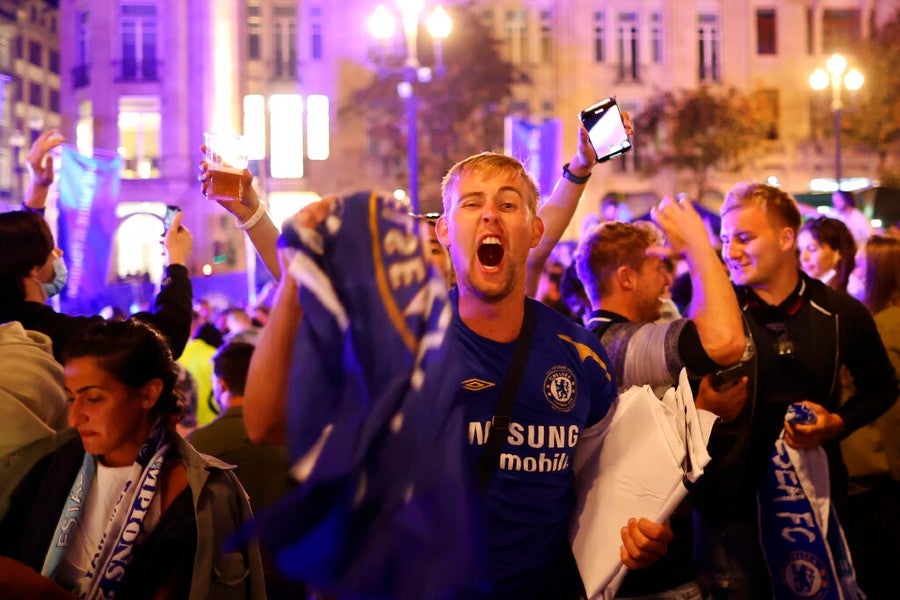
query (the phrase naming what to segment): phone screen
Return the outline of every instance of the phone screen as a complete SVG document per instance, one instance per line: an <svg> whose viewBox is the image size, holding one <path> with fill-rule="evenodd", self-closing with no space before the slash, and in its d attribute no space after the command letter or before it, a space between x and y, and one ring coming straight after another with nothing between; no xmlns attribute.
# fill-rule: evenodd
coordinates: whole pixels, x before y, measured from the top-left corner
<svg viewBox="0 0 900 600"><path fill-rule="evenodd" d="M591 143L597 155L598 162L604 162L629 150L632 146L625 128L620 110L615 101L611 97L581 111L581 119L588 132Z"/></svg>
<svg viewBox="0 0 900 600"><path fill-rule="evenodd" d="M181 211L180 207L170 205L166 207L164 219L164 235L167 233L171 226L176 214Z"/></svg>

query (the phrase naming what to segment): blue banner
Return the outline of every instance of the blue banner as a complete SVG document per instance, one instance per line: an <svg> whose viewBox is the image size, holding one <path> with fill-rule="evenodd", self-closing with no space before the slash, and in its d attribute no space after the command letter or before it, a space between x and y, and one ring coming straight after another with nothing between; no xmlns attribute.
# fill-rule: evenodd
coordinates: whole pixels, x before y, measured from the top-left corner
<svg viewBox="0 0 900 600"><path fill-rule="evenodd" d="M527 120L509 116L505 120L505 153L523 163L527 171L538 184L542 198L549 196L561 172L561 149L562 131L560 119L548 119L540 124L531 123Z"/></svg>
<svg viewBox="0 0 900 600"><path fill-rule="evenodd" d="M66 312L73 313L89 311L90 300L101 293L106 286L112 246L117 225L116 208L120 185L121 158L116 155L105 157L87 157L80 154L75 147L63 144L59 180L59 202L58 245L63 251L69 274L61 299Z"/></svg>

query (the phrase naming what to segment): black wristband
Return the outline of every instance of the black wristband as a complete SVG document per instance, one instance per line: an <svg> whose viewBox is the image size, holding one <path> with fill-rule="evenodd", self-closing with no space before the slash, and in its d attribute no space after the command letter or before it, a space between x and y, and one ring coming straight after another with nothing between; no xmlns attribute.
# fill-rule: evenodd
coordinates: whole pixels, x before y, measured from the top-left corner
<svg viewBox="0 0 900 600"><path fill-rule="evenodd" d="M562 176L566 179L573 183L578 184L586 184L590 177L591 177L591 173L589 173L585 176L578 176L572 173L569 169L569 163L563 164L563 171Z"/></svg>

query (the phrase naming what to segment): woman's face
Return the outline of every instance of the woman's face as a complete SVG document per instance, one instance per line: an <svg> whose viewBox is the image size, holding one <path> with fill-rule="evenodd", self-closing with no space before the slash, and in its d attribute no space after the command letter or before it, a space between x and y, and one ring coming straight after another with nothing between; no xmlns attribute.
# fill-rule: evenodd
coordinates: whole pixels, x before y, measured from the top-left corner
<svg viewBox="0 0 900 600"><path fill-rule="evenodd" d="M96 456L103 465L114 467L127 466L133 463L141 446L148 436L152 427L150 410L157 400L150 385L134 390L119 381L100 366L97 358L88 356L68 360L65 364L65 382L69 403L69 425L77 429L86 452Z"/></svg>
<svg viewBox="0 0 900 600"><path fill-rule="evenodd" d="M812 278L820 279L827 272L837 267L841 258L839 252L827 244L818 242L808 230L802 230L798 236L798 245L800 252L800 260L803 271Z"/></svg>

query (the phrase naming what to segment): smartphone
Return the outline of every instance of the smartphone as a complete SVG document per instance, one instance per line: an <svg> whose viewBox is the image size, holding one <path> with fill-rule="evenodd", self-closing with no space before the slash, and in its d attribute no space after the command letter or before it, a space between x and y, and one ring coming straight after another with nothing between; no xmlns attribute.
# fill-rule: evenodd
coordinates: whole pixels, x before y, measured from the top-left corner
<svg viewBox="0 0 900 600"><path fill-rule="evenodd" d="M597 162L605 162L630 150L632 145L627 134L621 112L614 98L607 98L581 111L580 118L588 132L590 141L597 155Z"/></svg>
<svg viewBox="0 0 900 600"><path fill-rule="evenodd" d="M176 215L181 211L180 207L172 205L167 205L166 210L163 221L164 221L164 229L163 236L167 233L171 226Z"/></svg>
<svg viewBox="0 0 900 600"><path fill-rule="evenodd" d="M726 389L737 383L744 374L744 362L739 362L718 371L713 374L711 383L715 389L720 390Z"/></svg>

